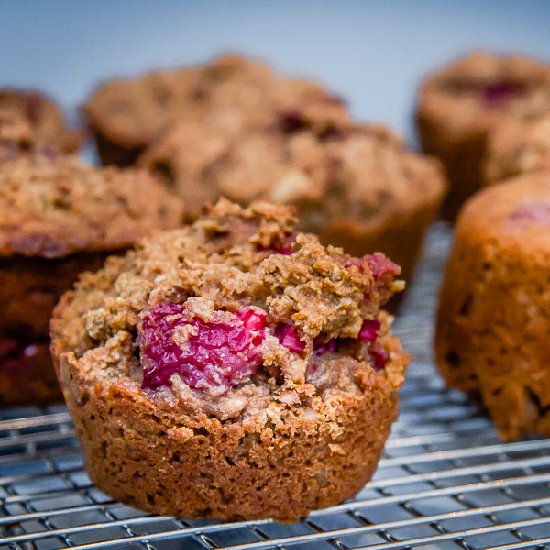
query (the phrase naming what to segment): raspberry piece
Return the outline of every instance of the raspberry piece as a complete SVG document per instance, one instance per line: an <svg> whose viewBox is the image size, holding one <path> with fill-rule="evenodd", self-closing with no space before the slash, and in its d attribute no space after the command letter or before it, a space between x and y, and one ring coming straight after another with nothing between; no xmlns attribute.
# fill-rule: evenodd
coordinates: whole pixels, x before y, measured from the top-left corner
<svg viewBox="0 0 550 550"><path fill-rule="evenodd" d="M295 109L281 112L279 116L279 126L281 131L285 133L289 133L297 131L303 128L305 124L302 114L300 110Z"/></svg>
<svg viewBox="0 0 550 550"><path fill-rule="evenodd" d="M144 367L142 387L152 389L171 385L170 378L173 374L178 374L186 384L193 388L205 389L218 387L227 388L244 382L256 371L262 360L259 348L265 337L266 313L258 308L247 308L235 313L229 321L227 311L220 315L214 315L215 320L207 322L199 318L190 317L183 304L163 304L145 311L141 315L138 327L138 342Z"/></svg>
<svg viewBox="0 0 550 550"><path fill-rule="evenodd" d="M360 330L358 334L359 339L372 342L376 340L379 336L380 322L378 319L365 319Z"/></svg>
<svg viewBox="0 0 550 550"><path fill-rule="evenodd" d="M376 370L380 370L384 369L390 358L388 353L387 353L379 342L375 342L370 344L368 354L371 362L371 366Z"/></svg>
<svg viewBox="0 0 550 550"><path fill-rule="evenodd" d="M361 270L366 265L371 272L375 281L378 281L384 278L396 276L400 274L400 267L391 261L387 256L382 253L375 253L366 255L360 258L346 255L344 262L344 267L349 267L353 265L357 266Z"/></svg>
<svg viewBox="0 0 550 550"><path fill-rule="evenodd" d="M550 204L543 202L530 202L532 203L527 203L520 206L514 210L509 214L509 219L513 221L531 221L546 224L550 224Z"/></svg>
<svg viewBox="0 0 550 550"><path fill-rule="evenodd" d="M318 354L329 353L333 353L337 351L337 339L332 339L326 342L319 341L318 339L314 339L313 346L314 353Z"/></svg>
<svg viewBox="0 0 550 550"><path fill-rule="evenodd" d="M267 316L266 312L257 308L249 308L240 310L236 313L237 317L242 321L245 327L249 330L255 330L257 331L262 330L266 327L267 323Z"/></svg>
<svg viewBox="0 0 550 550"><path fill-rule="evenodd" d="M376 370L380 370L384 368L390 359L389 355L380 343L376 341L379 335L380 323L379 319L367 319L364 320L357 339L363 342L367 342L368 346L366 349L371 366ZM324 342L318 339L314 340L313 345L314 353L318 355L328 353L338 352L342 345L353 343L354 339L344 338L337 338Z"/></svg>
<svg viewBox="0 0 550 550"><path fill-rule="evenodd" d="M365 319L358 334L358 339L367 342L373 342L379 337L380 321L377 319ZM313 349L316 354L320 354L330 352L335 352L339 351L341 345L346 343L353 342L353 340L348 338L335 338L325 342L315 339L313 343Z"/></svg>
<svg viewBox="0 0 550 550"><path fill-rule="evenodd" d="M517 96L523 93L523 88L520 83L509 81L500 81L484 86L482 90L483 98L487 106L491 107L498 106L515 96Z"/></svg>
<svg viewBox="0 0 550 550"><path fill-rule="evenodd" d="M294 243L296 239L296 233L289 232L284 234L283 238L281 239L279 243L274 243L268 247L264 247L258 244L258 251L267 251L273 254L279 254L288 255L292 254L292 243Z"/></svg>
<svg viewBox="0 0 550 550"><path fill-rule="evenodd" d="M363 257L365 259L374 277L375 281L377 281L387 277L392 277L400 275L400 267L391 261L388 257L381 253L374 253Z"/></svg>
<svg viewBox="0 0 550 550"><path fill-rule="evenodd" d="M305 350L305 343L300 340L297 330L290 325L286 324L281 324L275 328L274 333L279 340L281 344L292 352L301 353Z"/></svg>
<svg viewBox="0 0 550 550"><path fill-rule="evenodd" d="M48 342L44 339L27 340L24 338L19 339L15 338L11 339L5 339L0 341L0 370L6 372L15 372L25 368L29 360L39 353L43 352L48 350Z"/></svg>

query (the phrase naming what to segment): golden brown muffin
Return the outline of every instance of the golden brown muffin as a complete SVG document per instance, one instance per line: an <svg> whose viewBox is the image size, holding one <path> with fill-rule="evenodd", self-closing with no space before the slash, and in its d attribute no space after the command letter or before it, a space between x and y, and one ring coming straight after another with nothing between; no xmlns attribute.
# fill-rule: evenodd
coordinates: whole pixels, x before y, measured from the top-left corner
<svg viewBox="0 0 550 550"><path fill-rule="evenodd" d="M528 434L550 437L550 370L547 365L550 354L550 295L548 283L550 279L550 173L541 173L522 176L483 190L469 201L457 221L456 242L446 271L438 308L435 347L437 364L449 385L471 393L488 409L503 439L515 439Z"/></svg>
<svg viewBox="0 0 550 550"><path fill-rule="evenodd" d="M48 325L52 309L63 292L69 289L81 271L100 268L108 253L122 252L152 229L178 227L181 217L182 204L171 196L143 170L120 171L114 168L101 169L82 165L74 158L30 154L0 164L0 337L0 404L45 402L61 397L48 353Z"/></svg>
<svg viewBox="0 0 550 550"><path fill-rule="evenodd" d="M258 202L246 210L222 200L206 215L182 230L156 233L123 258L110 258L100 272L84 276L73 292L65 294L51 322L52 351L62 388L82 443L87 471L101 490L126 503L156 513L190 517L297 519L315 508L333 505L353 496L373 474L397 411L397 394L408 358L389 331L390 318L380 307L400 285L393 279L400 269L380 253L355 259L336 248L323 246L311 235L293 233L294 220L286 208Z"/></svg>
<svg viewBox="0 0 550 550"><path fill-rule="evenodd" d="M353 124L338 118L338 113L307 107L302 111L294 109L273 114L275 118L264 127L237 133L212 120L199 123L181 120L156 143L140 161L185 200L187 216L194 220L205 201L215 201L221 195L246 206L251 200L262 198L296 207L301 230L316 233L324 243L343 247L349 254L360 255L379 249L401 265L404 279L409 280L420 250L425 232L438 211L445 189L444 177L437 161L410 152L398 137L382 126Z"/></svg>
<svg viewBox="0 0 550 550"><path fill-rule="evenodd" d="M550 170L550 110L538 116L521 118L514 116L509 116L495 127L488 138L487 149L483 166L483 185L491 185L511 177L527 173Z"/></svg>
<svg viewBox="0 0 550 550"><path fill-rule="evenodd" d="M451 185L450 191L443 204L443 217L452 221L464 200L478 190L481 184L481 163L486 151L487 139L492 129L503 117L513 113L519 117L542 112L550 108L550 66L538 61L518 55L495 55L484 52L475 52L459 59L429 76L421 86L415 113L417 127L423 151L438 156L444 162Z"/></svg>
<svg viewBox="0 0 550 550"><path fill-rule="evenodd" d="M9 147L21 150L36 149L44 151L62 153L74 153L78 148L80 141L80 137L77 132L69 128L58 106L50 99L36 90L25 90L6 88L0 88L0 160L3 156L2 151Z"/></svg>
<svg viewBox="0 0 550 550"><path fill-rule="evenodd" d="M125 78L112 80L99 87L84 106L84 113L95 139L103 164L129 165L135 163L138 157L164 129L180 116L194 122L208 119L237 133L244 127L263 126L272 119L274 112L318 105L333 111L337 110L341 116L347 116L344 103L315 82L283 77L274 73L268 66L255 60L236 55L223 55L204 65L154 71L135 78Z"/></svg>

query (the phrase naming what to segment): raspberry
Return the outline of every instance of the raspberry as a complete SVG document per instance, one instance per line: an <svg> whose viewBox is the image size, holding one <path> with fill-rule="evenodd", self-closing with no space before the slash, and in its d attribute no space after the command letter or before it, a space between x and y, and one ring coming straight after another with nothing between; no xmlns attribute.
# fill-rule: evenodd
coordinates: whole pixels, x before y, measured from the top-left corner
<svg viewBox="0 0 550 550"><path fill-rule="evenodd" d="M152 389L171 385L170 378L173 374L178 374L184 382L193 388L206 389L220 387L226 389L244 382L256 371L262 360L259 348L265 337L266 313L258 308L245 308L231 315L232 319L227 320L227 312L218 320L207 322L199 318L190 317L183 304L163 304L143 312L138 327L138 342L144 367L142 387Z"/></svg>
<svg viewBox="0 0 550 550"><path fill-rule="evenodd" d="M292 352L301 353L305 350L305 343L300 340L297 330L290 325L286 324L281 324L275 328L274 333L279 340L281 344Z"/></svg>
<svg viewBox="0 0 550 550"><path fill-rule="evenodd" d="M382 253L374 253L358 258L346 255L344 266L347 267L354 265L361 269L366 265L371 272L375 281L378 281L386 277L390 276L392 277L400 274L400 267L391 261L387 256Z"/></svg>
<svg viewBox="0 0 550 550"><path fill-rule="evenodd" d="M300 130L304 128L305 124L301 111L295 109L281 112L279 116L279 126L281 131L285 133L289 133L294 132Z"/></svg>
<svg viewBox="0 0 550 550"><path fill-rule="evenodd" d="M380 326L380 321L377 319L365 319L358 334L359 339L370 342L374 341L378 338Z"/></svg>
<svg viewBox="0 0 550 550"><path fill-rule="evenodd" d="M258 245L258 251L267 251L271 254L279 254L288 255L292 254L292 243L294 243L296 239L296 234L292 232L287 232L289 233L285 233L279 243L274 243L268 247L263 247L260 245Z"/></svg>
<svg viewBox="0 0 550 550"><path fill-rule="evenodd" d="M371 364L375 370L380 370L384 369L390 358L388 353L383 349L382 345L378 342L374 342L369 345L368 353Z"/></svg>
<svg viewBox="0 0 550 550"><path fill-rule="evenodd" d="M16 338L12 339L0 340L0 370L7 372L15 372L25 368L26 363L39 353L48 349L48 344L46 340L38 338L34 340L30 341L23 338L19 339Z"/></svg>
<svg viewBox="0 0 550 550"><path fill-rule="evenodd" d="M389 276L393 277L400 274L400 267L391 261L388 257L381 253L374 253L364 257L372 273L375 280L376 281L380 280Z"/></svg>
<svg viewBox="0 0 550 550"><path fill-rule="evenodd" d="M543 202L530 202L532 203L527 203L520 206L514 210L509 214L509 219L515 221L532 221L544 224L550 224L550 204Z"/></svg>
<svg viewBox="0 0 550 550"><path fill-rule="evenodd" d="M523 88L519 83L510 81L502 81L489 84L482 88L483 98L487 106L491 107L500 105L504 102L515 96L519 95L523 92Z"/></svg>
<svg viewBox="0 0 550 550"><path fill-rule="evenodd" d="M337 339L332 339L326 342L319 341L318 339L314 339L313 346L314 353L318 354L329 353L333 353L337 351Z"/></svg>
<svg viewBox="0 0 550 550"><path fill-rule="evenodd" d="M370 363L377 371L383 369L389 360L389 355L384 349L380 343L376 341L379 335L380 323L379 319L365 319L358 334L358 340L364 342L368 342L367 351ZM325 342L319 341L318 339L314 340L313 345L314 353L318 355L333 352L338 352L342 345L349 344L355 340L347 338L336 338Z"/></svg>

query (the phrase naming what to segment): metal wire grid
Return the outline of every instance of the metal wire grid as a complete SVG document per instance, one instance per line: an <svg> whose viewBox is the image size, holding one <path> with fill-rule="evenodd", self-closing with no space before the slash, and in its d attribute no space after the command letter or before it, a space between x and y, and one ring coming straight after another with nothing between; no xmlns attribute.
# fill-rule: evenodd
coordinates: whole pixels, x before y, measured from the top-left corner
<svg viewBox="0 0 550 550"><path fill-rule="evenodd" d="M282 524L268 520L225 523L151 516L113 501L95 488L86 475L70 418L64 406L45 409L22 408L0 411L0 546L17 549L86 548L197 549L224 548L241 549L290 548L295 549L400 548L461 549L496 548L550 548L550 440L500 443L489 420L480 416L460 393L446 390L431 363L431 326L435 295L450 236L444 225L436 225L430 236L423 266L395 328L416 358L402 392L401 412L376 475L354 500L332 508L317 511L296 524Z"/></svg>

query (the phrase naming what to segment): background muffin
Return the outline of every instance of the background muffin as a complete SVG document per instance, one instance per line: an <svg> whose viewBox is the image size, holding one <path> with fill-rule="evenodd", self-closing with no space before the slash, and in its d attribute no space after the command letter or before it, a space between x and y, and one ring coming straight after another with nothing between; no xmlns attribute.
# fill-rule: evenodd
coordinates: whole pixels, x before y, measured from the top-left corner
<svg viewBox="0 0 550 550"><path fill-rule="evenodd" d="M450 386L469 392L487 408L503 439L516 439L522 435L535 434L550 437L550 371L548 367L549 345L550 294L548 284L550 277L550 173L542 173L522 176L482 191L468 202L458 219L455 245L446 271L438 308L435 347L437 365Z"/></svg>
<svg viewBox="0 0 550 550"><path fill-rule="evenodd" d="M187 516L297 519L312 509L337 503L355 494L373 474L397 410L397 394L408 358L389 331L390 317L379 308L400 285L393 280L400 269L380 253L356 259L333 247L324 248L312 235L292 234L294 222L287 209L260 202L245 210L224 200L207 215L183 230L160 233L146 240L124 258L110 258L102 271L84 276L74 291L65 295L52 319L52 349L64 393L81 439L90 476L100 488L121 501L157 513Z"/></svg>
<svg viewBox="0 0 550 550"><path fill-rule="evenodd" d="M397 136L381 126L352 124L325 110L307 107L303 110L281 111L271 123L261 128L246 131L236 137L222 126L181 120L152 146L142 159L144 164L185 200L187 216L193 220L204 201L214 201L222 195L241 204L260 198L296 206L301 230L316 233L324 243L343 247L349 253L359 256L375 249L386 253L402 266L404 279L408 280L419 254L425 232L436 214L445 190L445 181L438 163L434 160L410 152Z"/></svg>
<svg viewBox="0 0 550 550"><path fill-rule="evenodd" d="M77 132L69 128L58 106L50 99L38 91L7 88L0 88L0 150L8 144L21 149L37 148L60 153L73 153L78 149L80 138Z"/></svg>
<svg viewBox="0 0 550 550"><path fill-rule="evenodd" d="M106 164L129 165L135 163L139 155L151 144L161 131L169 127L176 118L181 117L222 126L236 135L245 127L264 126L272 121L274 111L296 109L317 104L338 110L344 117L346 112L343 102L314 82L283 77L274 73L268 66L255 60L236 55L226 55L214 59L211 63L200 66L155 71L138 77L112 80L99 87L84 106L84 113L95 139L102 162Z"/></svg>
<svg viewBox="0 0 550 550"><path fill-rule="evenodd" d="M550 66L532 59L517 55L494 55L484 52L474 52L435 72L425 80L420 89L415 115L417 127L423 151L440 157L446 167L451 187L443 205L443 216L452 221L465 199L479 189L481 182L481 163L485 154L488 135L496 123L511 113L519 117L548 110L550 106Z"/></svg>
<svg viewBox="0 0 550 550"><path fill-rule="evenodd" d="M60 395L48 353L48 322L53 307L63 292L68 289L82 271L99 268L108 253L123 251L151 229L177 227L180 221L181 205L143 170L121 171L114 168L101 169L82 165L75 158L30 154L0 164L0 336L2 352L0 366L0 404L47 401Z"/></svg>

